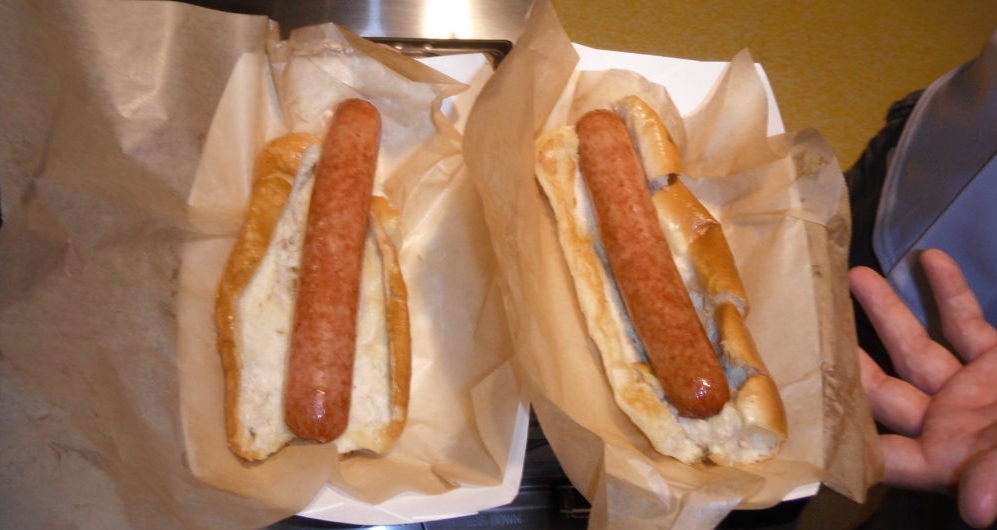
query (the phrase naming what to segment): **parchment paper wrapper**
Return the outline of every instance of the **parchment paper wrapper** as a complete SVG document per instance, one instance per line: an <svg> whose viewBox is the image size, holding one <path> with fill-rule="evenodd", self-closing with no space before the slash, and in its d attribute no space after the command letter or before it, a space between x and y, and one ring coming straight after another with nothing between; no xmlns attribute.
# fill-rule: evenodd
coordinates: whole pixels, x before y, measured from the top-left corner
<svg viewBox="0 0 997 530"><path fill-rule="evenodd" d="M219 104L190 197L190 213L198 237L183 249L179 305L181 394L191 466L196 476L215 486L275 503L294 494L295 507L305 505L324 481L361 502L376 503L400 493L438 494L460 486L493 485L502 482L520 393L506 359L510 353L498 291L492 280L493 260L476 194L465 173L460 150L461 136L441 112L441 101L466 87L406 56L338 30L333 24L296 29L286 42L279 41L274 27L266 56L258 54L241 57ZM399 257L409 293L413 351L413 374L409 415L403 434L388 454L381 457L358 455L337 460L333 445L295 444L262 463L249 466L229 452L224 437L222 379L211 316L219 277L241 219L251 180L252 162L265 141L291 130L323 135L337 103L348 97L361 97L375 103L382 115L382 137L374 194L385 195L400 212Z"/></svg>
<svg viewBox="0 0 997 530"><path fill-rule="evenodd" d="M459 138L432 112L437 98L457 86L413 61L362 42L353 42L361 55L378 63L385 81L367 92L392 119L387 125L420 128L419 153L408 159L413 174L386 174L382 189L402 211L401 258L411 294L415 354L410 423L390 458L338 461L327 446L290 447L264 466L243 466L229 454L222 437L221 376L209 317L218 275L242 215L253 160L263 141L292 127L318 128L295 115L283 122L274 101L276 89L287 90L288 78L265 75L266 20L169 2L88 1L5 2L0 10L0 43L6 74L0 77L0 99L8 103L0 128L0 189L4 219L0 240L0 528L254 528L296 513L330 480L363 503L401 491L441 492L464 484L493 484L501 479L518 392L506 359L507 343L499 300L489 278L494 265L477 199L459 158ZM415 85L416 108L392 108L391 90Z"/></svg>
<svg viewBox="0 0 997 530"><path fill-rule="evenodd" d="M478 98L465 135L465 157L480 192L499 265L503 293L516 351L516 373L527 389L542 427L573 484L593 503L591 526L619 528L704 528L714 526L732 509L770 507L799 486L821 482L860 502L879 475L881 459L871 418L859 384L854 331L846 280L849 215L843 178L828 146L814 130L767 138L766 91L749 56L743 52L733 62L696 112L682 119L663 88L627 71L574 74L577 57L547 1L535 4L525 33ZM583 112L635 92L657 108L676 135L686 166L686 183L722 223L748 292L751 308L747 322L787 405L789 440L775 459L745 467L689 466L659 454L615 405L596 350L587 336L570 277L556 240L553 218L533 176L533 141L541 130L573 122Z"/></svg>

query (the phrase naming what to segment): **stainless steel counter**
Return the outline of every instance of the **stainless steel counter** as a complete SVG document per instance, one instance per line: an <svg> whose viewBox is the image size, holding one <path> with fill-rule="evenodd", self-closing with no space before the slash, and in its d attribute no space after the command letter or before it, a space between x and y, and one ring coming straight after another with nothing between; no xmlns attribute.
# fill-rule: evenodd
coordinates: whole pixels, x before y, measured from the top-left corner
<svg viewBox="0 0 997 530"><path fill-rule="evenodd" d="M309 1L275 0L272 14L273 18L293 27L303 23L313 23L316 18L335 22L365 37L420 39L433 40L515 41L530 5L531 0L389 0L345 1L327 0Z"/></svg>
<svg viewBox="0 0 997 530"><path fill-rule="evenodd" d="M327 22L334 22L362 36L391 45L404 53L419 56L428 56L474 52L486 53L494 64L500 62L517 38L527 14L532 0L232 0L188 0L189 3L226 11L251 14L266 15L280 23L281 29L285 34L298 27Z"/></svg>

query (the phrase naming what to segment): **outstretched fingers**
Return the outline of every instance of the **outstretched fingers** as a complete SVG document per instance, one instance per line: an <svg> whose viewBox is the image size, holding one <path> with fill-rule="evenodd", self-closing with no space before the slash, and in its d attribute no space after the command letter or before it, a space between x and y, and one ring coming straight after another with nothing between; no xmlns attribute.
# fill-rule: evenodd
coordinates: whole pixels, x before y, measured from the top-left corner
<svg viewBox="0 0 997 530"><path fill-rule="evenodd" d="M880 275L867 267L857 267L850 272L851 289L864 309L888 352L898 373L918 388L930 394L937 392L948 379L962 367L961 362L942 346L932 340L915 317Z"/></svg>
<svg viewBox="0 0 997 530"><path fill-rule="evenodd" d="M984 352L997 347L997 330L985 320L980 306L975 296L969 287L960 269L954 260L942 251L935 249L930 249L923 251L920 257L940 313L943 332L946 338L965 361L972 361Z"/></svg>

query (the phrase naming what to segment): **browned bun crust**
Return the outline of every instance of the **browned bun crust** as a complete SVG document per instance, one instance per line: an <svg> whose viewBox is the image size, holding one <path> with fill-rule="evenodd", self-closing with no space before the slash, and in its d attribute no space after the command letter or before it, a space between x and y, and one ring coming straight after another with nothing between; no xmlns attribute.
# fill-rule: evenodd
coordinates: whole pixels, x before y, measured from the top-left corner
<svg viewBox="0 0 997 530"><path fill-rule="evenodd" d="M300 158L308 147L319 142L315 136L302 133L292 133L269 142L257 157L250 197L241 228L229 257L220 282L215 307L218 348L222 359L225 376L225 411L226 431L230 446L235 453L246 459L256 459L265 457L248 450L238 434L236 413L236 402L239 398L239 374L241 366L236 355L233 324L235 316L235 300L256 270L265 253L278 218L290 193Z"/></svg>
<svg viewBox="0 0 997 530"><path fill-rule="evenodd" d="M626 123L640 156L648 179L664 178L668 184L653 194L652 199L673 252L677 249L683 254L688 254L701 288L709 299L729 299L735 303L742 315L746 314L747 306L745 290L720 224L676 175L682 173L681 159L670 135L657 113L637 96L628 96L619 102L617 109Z"/></svg>
<svg viewBox="0 0 997 530"><path fill-rule="evenodd" d="M733 362L738 362L748 368L751 374L738 391L736 398L737 407L748 425L770 431L781 443L787 435L787 425L783 404L776 387L758 353L752 337L739 312L731 302L719 304L714 313L718 334L719 345L724 355Z"/></svg>
<svg viewBox="0 0 997 530"><path fill-rule="evenodd" d="M411 347L410 324L408 308L408 293L396 251L392 241L397 236L398 226L398 213L384 197L373 196L371 207L371 216L382 258L386 305L385 309L387 329L390 340L389 347L391 383L391 421L384 431L384 442L379 452L384 452L399 438L406 422L410 392L411 370Z"/></svg>

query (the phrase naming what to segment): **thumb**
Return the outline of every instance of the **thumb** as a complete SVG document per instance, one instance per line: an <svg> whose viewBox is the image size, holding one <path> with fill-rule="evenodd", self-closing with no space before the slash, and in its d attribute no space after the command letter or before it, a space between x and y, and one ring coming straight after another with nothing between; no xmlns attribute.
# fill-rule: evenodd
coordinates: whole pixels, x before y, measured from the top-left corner
<svg viewBox="0 0 997 530"><path fill-rule="evenodd" d="M979 454L968 463L960 477L958 495L959 508L962 518L971 526L978 528L984 528L994 523L997 518L997 448L993 448Z"/></svg>

